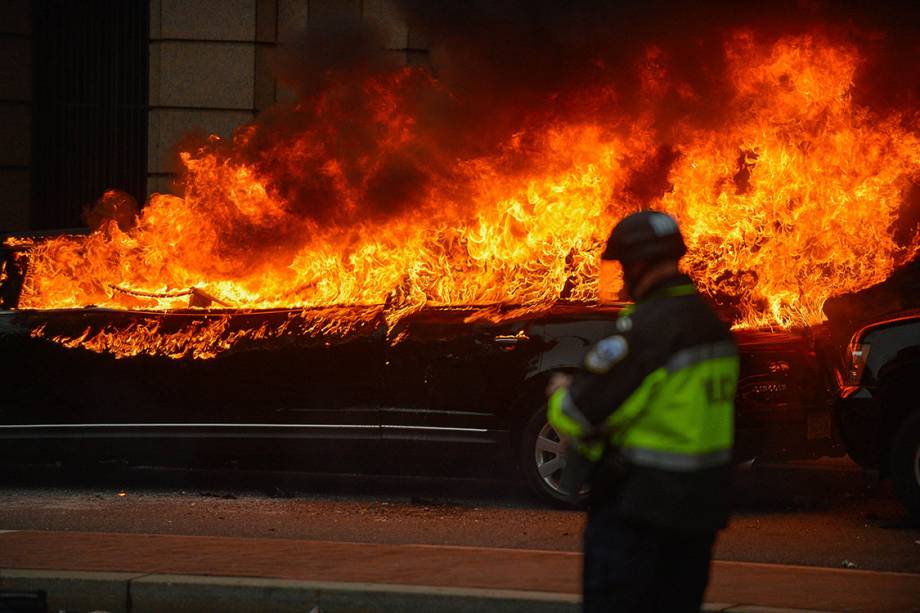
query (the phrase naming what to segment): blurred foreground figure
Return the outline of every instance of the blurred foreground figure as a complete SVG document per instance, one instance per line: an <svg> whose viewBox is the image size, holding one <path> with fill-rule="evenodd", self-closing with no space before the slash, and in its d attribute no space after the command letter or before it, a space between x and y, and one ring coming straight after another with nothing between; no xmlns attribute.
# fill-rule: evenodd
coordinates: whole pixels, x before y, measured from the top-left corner
<svg viewBox="0 0 920 613"><path fill-rule="evenodd" d="M678 262L687 250L674 218L648 210L625 217L612 231L601 260L618 260L623 267L625 289L636 304L616 321L617 333L598 342L585 356L584 370L573 377L558 374L549 385L548 420L568 442L564 487L575 497L590 488L590 504L584 543L584 610L589 613L604 611L699 611L709 575L711 552L716 532L728 523L735 393L740 363L732 333L697 293L691 279L679 272Z"/></svg>

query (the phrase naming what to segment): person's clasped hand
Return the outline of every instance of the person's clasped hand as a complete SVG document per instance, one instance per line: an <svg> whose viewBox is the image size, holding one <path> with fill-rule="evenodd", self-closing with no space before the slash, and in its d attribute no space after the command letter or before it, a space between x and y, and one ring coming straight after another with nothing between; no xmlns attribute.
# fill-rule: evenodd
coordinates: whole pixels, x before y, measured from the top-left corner
<svg viewBox="0 0 920 613"><path fill-rule="evenodd" d="M549 397L553 395L558 389L568 387L570 386L573 380L572 376L564 373L556 372L551 376L546 389L546 396Z"/></svg>

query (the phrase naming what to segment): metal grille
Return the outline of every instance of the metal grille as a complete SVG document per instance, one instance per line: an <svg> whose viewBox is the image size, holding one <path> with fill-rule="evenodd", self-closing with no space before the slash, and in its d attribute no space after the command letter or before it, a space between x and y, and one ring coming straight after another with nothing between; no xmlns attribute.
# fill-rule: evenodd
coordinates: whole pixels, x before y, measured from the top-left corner
<svg viewBox="0 0 920 613"><path fill-rule="evenodd" d="M33 0L34 32L34 89L32 223L33 228L75 227L84 225L81 216L83 207L97 200L105 189L117 188L128 192L142 203L146 195L148 76L149 2L137 0Z"/></svg>

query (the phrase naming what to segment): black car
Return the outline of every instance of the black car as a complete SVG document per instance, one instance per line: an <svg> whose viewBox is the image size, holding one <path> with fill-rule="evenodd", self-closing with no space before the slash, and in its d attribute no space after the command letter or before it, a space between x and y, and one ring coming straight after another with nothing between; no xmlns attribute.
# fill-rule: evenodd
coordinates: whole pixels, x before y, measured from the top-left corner
<svg viewBox="0 0 920 613"><path fill-rule="evenodd" d="M834 413L845 448L851 457L862 466L877 470L893 479L898 497L916 518L920 518L920 406L917 401L916 389L920 376L920 310L908 310L879 317L853 332L837 372L839 391Z"/></svg>
<svg viewBox="0 0 920 613"><path fill-rule="evenodd" d="M173 312L101 309L31 310L16 308L24 260L16 249L6 250L5 283L0 286L0 365L4 383L0 398L0 454L48 459L77 454L140 457L157 462L198 460L206 456L279 457L309 470L318 454L325 456L420 457L431 463L454 462L462 472L472 459L488 457L489 474L521 473L541 496L560 498L561 441L545 419L544 390L551 372L578 369L589 346L615 331L614 322L624 305L559 304L539 310L489 307L427 308L393 321L389 305L303 310L234 311L197 308ZM739 459L800 457L825 452L834 445L828 398L811 337L802 332L738 331L743 370L737 397L737 450ZM347 327L315 324L334 320L353 322Z"/></svg>
<svg viewBox="0 0 920 613"><path fill-rule="evenodd" d="M829 321L830 340L828 353L835 373L836 394L833 416L845 449L852 459L865 468L877 471L883 477L891 477L899 498L916 518L920 518L920 407L916 400L916 388L920 377L920 257L917 257L877 285L829 300L824 308Z"/></svg>

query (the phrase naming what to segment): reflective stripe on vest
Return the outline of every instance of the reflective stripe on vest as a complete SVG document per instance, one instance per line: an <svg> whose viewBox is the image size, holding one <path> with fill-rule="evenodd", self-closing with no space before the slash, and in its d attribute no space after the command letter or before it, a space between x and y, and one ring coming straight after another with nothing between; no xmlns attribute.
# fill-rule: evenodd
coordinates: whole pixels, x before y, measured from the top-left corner
<svg viewBox="0 0 920 613"><path fill-rule="evenodd" d="M676 471L692 471L731 463L732 455L731 449L724 449L702 454L685 454L635 447L623 449L622 454L633 463L637 465Z"/></svg>

